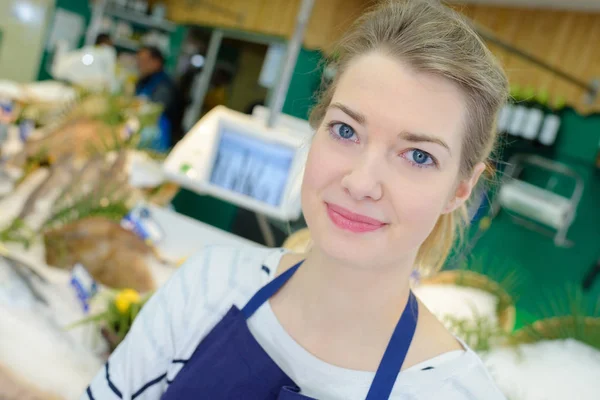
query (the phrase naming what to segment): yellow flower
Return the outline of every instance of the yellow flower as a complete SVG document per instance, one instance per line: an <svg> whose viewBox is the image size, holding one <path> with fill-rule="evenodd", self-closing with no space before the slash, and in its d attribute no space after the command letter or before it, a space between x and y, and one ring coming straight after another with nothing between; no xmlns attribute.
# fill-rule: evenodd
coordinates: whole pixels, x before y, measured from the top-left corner
<svg viewBox="0 0 600 400"><path fill-rule="evenodd" d="M116 307L119 312L123 314L129 311L132 304L140 304L140 296L138 292L132 289L124 289L118 293L115 298L114 302Z"/></svg>

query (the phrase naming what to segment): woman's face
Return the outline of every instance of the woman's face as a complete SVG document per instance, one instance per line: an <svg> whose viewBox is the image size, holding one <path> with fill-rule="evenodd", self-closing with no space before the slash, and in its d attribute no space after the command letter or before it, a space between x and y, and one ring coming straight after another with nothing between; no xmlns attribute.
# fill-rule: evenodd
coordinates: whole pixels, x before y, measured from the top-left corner
<svg viewBox="0 0 600 400"><path fill-rule="evenodd" d="M394 59L377 52L357 58L350 64L340 79L330 105L312 143L305 172L302 190L303 211L315 246L336 259L359 266L390 265L404 259L412 263L420 246L430 233L441 214L453 211L467 199L479 175L481 168L468 180L458 180L465 115L465 104L459 89L449 81L437 76L415 72Z"/></svg>

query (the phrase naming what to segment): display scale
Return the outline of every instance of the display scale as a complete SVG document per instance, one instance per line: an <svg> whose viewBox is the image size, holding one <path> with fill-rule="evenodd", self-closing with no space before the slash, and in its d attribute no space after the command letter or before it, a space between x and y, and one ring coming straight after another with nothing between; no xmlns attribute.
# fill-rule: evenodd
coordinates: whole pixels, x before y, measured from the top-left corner
<svg viewBox="0 0 600 400"><path fill-rule="evenodd" d="M273 127L267 127L266 120L267 110L259 107L252 116L235 111L222 106L218 106L205 115L175 147L164 162L164 170L168 179L177 183L183 187L199 194L213 196L259 214L281 221L293 221L301 216L300 190L311 131L307 122L286 115Z"/></svg>

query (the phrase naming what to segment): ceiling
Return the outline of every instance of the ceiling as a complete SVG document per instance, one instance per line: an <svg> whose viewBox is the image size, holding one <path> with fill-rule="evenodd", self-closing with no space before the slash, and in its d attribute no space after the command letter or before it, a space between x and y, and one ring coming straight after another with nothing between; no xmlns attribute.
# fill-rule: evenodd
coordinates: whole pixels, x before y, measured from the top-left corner
<svg viewBox="0 0 600 400"><path fill-rule="evenodd" d="M579 10L596 11L600 11L600 0L452 0L452 2L461 3L486 4L493 5L519 6L520 7L535 7L561 9Z"/></svg>

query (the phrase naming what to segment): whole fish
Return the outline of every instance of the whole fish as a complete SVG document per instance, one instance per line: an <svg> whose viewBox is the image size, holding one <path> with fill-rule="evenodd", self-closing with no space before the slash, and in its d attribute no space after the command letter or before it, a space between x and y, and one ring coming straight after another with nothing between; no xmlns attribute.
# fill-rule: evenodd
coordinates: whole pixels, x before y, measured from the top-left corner
<svg viewBox="0 0 600 400"><path fill-rule="evenodd" d="M53 165L50 169L50 173L46 179L35 189L25 202L21 211L17 218L25 222L31 229L38 229L50 215L53 203L60 195L65 187L72 181L73 177L77 171L71 157L69 157Z"/></svg>
<svg viewBox="0 0 600 400"><path fill-rule="evenodd" d="M155 256L154 250L134 233L123 228L119 223L100 217L88 217L51 230L44 233L44 241L46 248L46 261L48 265L67 269L71 269L78 263L82 264L97 281L112 288L132 288L142 292L153 290L154 286L152 275L147 264L147 258Z"/></svg>

